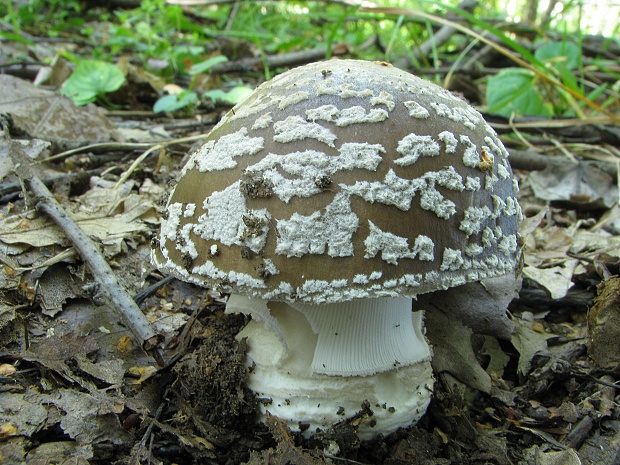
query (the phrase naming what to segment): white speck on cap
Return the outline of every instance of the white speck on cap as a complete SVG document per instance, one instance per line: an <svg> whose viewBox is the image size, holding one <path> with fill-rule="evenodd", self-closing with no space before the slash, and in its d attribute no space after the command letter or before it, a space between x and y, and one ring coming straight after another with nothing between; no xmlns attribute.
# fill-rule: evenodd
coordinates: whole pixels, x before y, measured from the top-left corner
<svg viewBox="0 0 620 465"><path fill-rule="evenodd" d="M402 155L402 157L394 160L394 163L400 166L409 166L416 162L420 156L428 157L432 157L440 155L440 146L430 135L419 135L411 133L398 142L397 152Z"/></svg>
<svg viewBox="0 0 620 465"><path fill-rule="evenodd" d="M422 119L426 119L430 117L430 114L428 110L415 101L405 101L403 103L408 110L408 114L410 117Z"/></svg>
<svg viewBox="0 0 620 465"><path fill-rule="evenodd" d="M334 147L334 141L338 138L332 131L316 123L307 122L301 116L289 116L288 118L274 123L274 127L275 133L273 137L274 142L287 143L309 139L315 139L326 144L331 147Z"/></svg>
<svg viewBox="0 0 620 465"><path fill-rule="evenodd" d="M229 134L223 136L216 141L209 141L200 149L194 154L191 161L199 171L203 172L224 170L236 167L237 163L234 159L240 157L254 155L259 152L264 148L264 138L260 137L248 137L248 132L247 128L241 128L239 131Z"/></svg>

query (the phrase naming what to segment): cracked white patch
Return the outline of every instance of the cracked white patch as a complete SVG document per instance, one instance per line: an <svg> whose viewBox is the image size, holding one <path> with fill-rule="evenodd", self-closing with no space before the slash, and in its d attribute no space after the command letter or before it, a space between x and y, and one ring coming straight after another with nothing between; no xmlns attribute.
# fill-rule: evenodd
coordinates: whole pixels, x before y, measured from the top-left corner
<svg viewBox="0 0 620 465"><path fill-rule="evenodd" d="M379 92L379 96L373 97L370 100L371 105L375 106L378 105L385 105L389 111L393 110L395 106L394 97L393 95L384 91Z"/></svg>
<svg viewBox="0 0 620 465"><path fill-rule="evenodd" d="M410 117L422 119L426 119L430 117L430 112L416 101L406 101L402 103L408 109L408 113Z"/></svg>
<svg viewBox="0 0 620 465"><path fill-rule="evenodd" d="M462 159L464 165L473 168L477 168L480 162L480 156L475 145L467 135L461 135L460 140L463 145L465 145L465 148Z"/></svg>
<svg viewBox="0 0 620 465"><path fill-rule="evenodd" d="M441 103L431 102L430 104L439 117L445 117L451 120L462 124L466 127L472 130L476 129L477 124L481 123L482 119L476 111L468 107L465 108L461 107L449 107L445 104Z"/></svg>
<svg viewBox="0 0 620 465"><path fill-rule="evenodd" d="M508 158L509 154L507 150L494 133L495 132L491 129L493 133L493 136L485 136L484 140L492 150L495 154L501 154L504 158Z"/></svg>
<svg viewBox="0 0 620 465"><path fill-rule="evenodd" d="M465 265L465 260L463 259L461 251L450 248L445 248L444 250L442 263L440 266L440 271L447 271L445 270L455 271L459 270Z"/></svg>
<svg viewBox="0 0 620 465"><path fill-rule="evenodd" d="M415 196L416 190L413 186L411 181L406 180L397 176L394 171L390 169L382 182L357 181L354 185L350 186L342 184L340 186L343 191L360 197L370 203L378 202L387 205L392 205L404 211L409 210L412 198Z"/></svg>
<svg viewBox="0 0 620 465"><path fill-rule="evenodd" d="M485 248L491 248L497 244L498 238L502 236L496 236L493 230L489 227L485 227L482 231L481 240L482 243Z"/></svg>
<svg viewBox="0 0 620 465"><path fill-rule="evenodd" d="M449 154L456 153L456 150L458 142L454 134L450 131L443 131L439 133L438 138L441 141L445 144L445 153Z"/></svg>
<svg viewBox="0 0 620 465"><path fill-rule="evenodd" d="M490 175L486 175L485 178L485 189L488 190L493 190L494 186L499 180L498 176L494 175L496 174L492 174Z"/></svg>
<svg viewBox="0 0 620 465"><path fill-rule="evenodd" d="M366 111L362 106L354 106L341 110L339 115L335 121L336 125L340 127L345 127L353 124L368 123L378 123L386 120L389 116L386 110L380 109L370 109L367 114Z"/></svg>
<svg viewBox="0 0 620 465"><path fill-rule="evenodd" d="M326 95L336 95L344 99L357 97L364 98L372 97L373 93L371 89L356 90L354 84L350 83L345 84L333 85L334 79L331 77L320 82L315 85L316 94L317 96Z"/></svg>
<svg viewBox="0 0 620 465"><path fill-rule="evenodd" d="M274 123L274 130L275 134L272 140L282 143L287 143L307 139L314 139L324 143L331 147L334 147L334 141L338 138L333 132L317 123L305 121L301 116L289 116L284 120Z"/></svg>
<svg viewBox="0 0 620 465"><path fill-rule="evenodd" d="M189 203L185 205L185 208L183 212L183 216L186 218L192 217L194 215L196 207L196 204L193 203Z"/></svg>
<svg viewBox="0 0 620 465"><path fill-rule="evenodd" d="M264 147L264 137L249 137L247 128L244 127L233 133L224 135L216 141L210 140L194 153L184 170L184 172L195 167L201 172L206 172L223 170L233 168L237 166L235 158L254 155L261 151Z"/></svg>
<svg viewBox="0 0 620 465"><path fill-rule="evenodd" d="M464 218L459 225L459 229L464 232L469 236L480 233L483 223L492 216L491 210L485 205L484 207L472 206L467 207L464 214Z"/></svg>
<svg viewBox="0 0 620 465"><path fill-rule="evenodd" d="M385 153L384 148L379 144L356 143L345 143L340 147L338 156L330 156L322 152L311 150L280 155L271 153L255 164L250 166L246 169L246 173L260 173L260 177L270 183L275 194L282 200L287 203L294 197L309 197L323 191L316 181L320 179L330 178L334 174L343 170L361 169L375 171L382 160L380 153Z"/></svg>
<svg viewBox="0 0 620 465"><path fill-rule="evenodd" d="M500 179L505 180L509 178L510 176L509 168L505 165L507 165L507 162L504 158L501 163L497 165L498 169L497 172Z"/></svg>
<svg viewBox="0 0 620 465"><path fill-rule="evenodd" d="M175 241L177 236L177 231L180 225L180 219L182 215L183 211L183 203L177 202L167 205L167 217L166 221L162 222L160 236L162 239L167 239L171 241Z"/></svg>
<svg viewBox="0 0 620 465"><path fill-rule="evenodd" d="M448 219L456 212L456 206L454 202L444 198L444 196L432 186L428 186L426 189L422 190L420 198L420 205L423 209L434 212L439 218Z"/></svg>
<svg viewBox="0 0 620 465"><path fill-rule="evenodd" d="M280 273L280 272L275 265L272 260L266 258L266 259L263 260L263 269L271 275L276 275Z"/></svg>
<svg viewBox="0 0 620 465"><path fill-rule="evenodd" d="M266 243L271 215L265 209L259 210L250 210L246 208L245 198L239 188L240 181L238 181L222 191L213 192L205 201L203 207L206 212L198 217L195 224L190 225L194 233L206 241L216 240L227 246L234 245L246 246L256 253L260 252ZM248 228L244 222L244 218L255 219L255 226L252 233L248 233Z"/></svg>
<svg viewBox="0 0 620 465"><path fill-rule="evenodd" d="M477 243L471 243L466 246L464 252L465 250L465 255L472 258L481 254L484 250L482 246Z"/></svg>
<svg viewBox="0 0 620 465"><path fill-rule="evenodd" d="M421 260L432 261L434 258L434 246L433 242L429 237L421 235L416 238L413 249L410 250L407 238L401 237L389 232L384 231L377 227L373 222L368 220L370 232L364 242L366 252L364 258L368 259L373 258L381 251L381 259L392 265L398 265L398 259L414 259L417 257Z"/></svg>
<svg viewBox="0 0 620 465"><path fill-rule="evenodd" d="M258 117L254 122L254 123L251 128L253 130L264 129L268 127L273 123L272 112L268 112Z"/></svg>
<svg viewBox="0 0 620 465"><path fill-rule="evenodd" d="M299 91L286 96L279 102L278 107L281 110L283 110L289 106L293 105L305 100L309 100L309 94L305 91Z"/></svg>
<svg viewBox="0 0 620 465"><path fill-rule="evenodd" d="M462 177L451 167L442 170L429 172L419 178L408 180L398 177L391 168L382 182L359 181L351 186L341 184L340 186L343 192L358 196L370 203L376 202L395 206L400 209L406 211L410 209L412 200L416 193L420 192L420 205L423 209L433 211L439 218L448 219L456 212L456 206L454 202L446 198L435 188L435 184L457 191L462 191L465 187L462 182Z"/></svg>
<svg viewBox="0 0 620 465"><path fill-rule="evenodd" d="M475 191L473 192L480 190L481 186L481 181L479 178L475 177L467 176L465 182L465 189L471 191Z"/></svg>
<svg viewBox="0 0 620 465"><path fill-rule="evenodd" d="M434 171L426 173L423 177L427 182L431 182L447 188L451 190L460 192L465 189L461 176L452 165L439 171Z"/></svg>
<svg viewBox="0 0 620 465"><path fill-rule="evenodd" d="M205 200L203 207L206 212L198 217L194 229L196 234L206 240L217 240L221 242L225 245L234 245L242 234L245 227L241 218L247 213L245 198L239 188L239 180L223 190L214 192Z"/></svg>
<svg viewBox="0 0 620 465"><path fill-rule="evenodd" d="M396 151L402 155L402 157L394 160L394 163L400 166L409 166L415 163L420 156L431 157L440 155L440 145L430 136L426 135L422 136L414 134L410 134L399 141Z"/></svg>
<svg viewBox="0 0 620 465"><path fill-rule="evenodd" d="M255 100L247 104L240 103L233 108L234 112L232 115L227 118L222 120L216 127L217 128L228 121L233 121L246 118L262 111L278 103L281 97L271 94L262 94L262 93L257 96Z"/></svg>
<svg viewBox="0 0 620 465"><path fill-rule="evenodd" d="M340 110L335 106L330 104L328 105L323 105L319 107L306 110L306 117L308 120L313 122L317 120L321 120L331 122L335 120L339 116Z"/></svg>
<svg viewBox="0 0 620 465"><path fill-rule="evenodd" d="M277 237L276 253L290 257L300 257L306 254L324 254L327 248L327 254L332 257L353 256L352 234L357 230L359 223L359 217L352 211L348 196L342 193L338 193L332 202L326 207L324 212L316 212L308 216L304 216L294 213L289 220L277 220Z"/></svg>
<svg viewBox="0 0 620 465"><path fill-rule="evenodd" d="M518 246L518 242L517 238L515 234L512 234L507 236L503 236L500 240L498 244L498 250L505 255L508 256L512 254L517 250Z"/></svg>

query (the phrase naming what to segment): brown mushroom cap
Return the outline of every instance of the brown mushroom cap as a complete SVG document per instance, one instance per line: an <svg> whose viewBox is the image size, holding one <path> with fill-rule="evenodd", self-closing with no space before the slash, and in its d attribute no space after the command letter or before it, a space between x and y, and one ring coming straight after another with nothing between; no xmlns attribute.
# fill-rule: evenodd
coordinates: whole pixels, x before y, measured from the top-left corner
<svg viewBox="0 0 620 465"><path fill-rule="evenodd" d="M513 272L519 260L518 228L521 212L515 195L518 189L507 160L508 153L493 131L476 110L446 90L384 63L349 60L335 60L311 64L290 70L265 83L231 111L209 135L203 146L193 154L169 200L167 219L163 222L159 249L152 254L158 267L185 280L267 300L301 300L313 304L360 298L420 294Z"/></svg>

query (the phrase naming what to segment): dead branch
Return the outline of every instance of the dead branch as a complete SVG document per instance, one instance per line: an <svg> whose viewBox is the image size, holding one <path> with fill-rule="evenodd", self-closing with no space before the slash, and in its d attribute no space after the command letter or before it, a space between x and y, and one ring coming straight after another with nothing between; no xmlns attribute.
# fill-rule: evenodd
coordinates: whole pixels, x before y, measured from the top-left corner
<svg viewBox="0 0 620 465"><path fill-rule="evenodd" d="M326 47L317 47L312 49L301 51L269 56L264 59L260 57L245 58L236 61L220 63L212 68L211 72L215 74L262 69L265 65L270 68L274 68L286 66L294 66L324 59L328 51ZM338 43L332 45L331 52L332 56L344 55L350 51L346 44Z"/></svg>
<svg viewBox="0 0 620 465"><path fill-rule="evenodd" d="M18 144L12 142L4 131L0 131L0 136L5 139L14 165L14 169L21 181L30 191L34 196L33 200L36 208L46 214L62 229L82 258L88 265L96 281L101 287L102 292L112 304L112 306L139 342L142 348L153 356L160 365L164 364L161 356L156 347L159 337L154 331L150 323L132 298L120 284L115 274L93 242L69 216L55 199L53 195L45 185L38 177L33 175L29 167L30 161Z"/></svg>
<svg viewBox="0 0 620 465"><path fill-rule="evenodd" d="M437 48L448 41L457 31L454 27L447 25L443 25L440 29L435 32L430 38L421 44L413 53L415 58L419 60L431 54L432 50ZM478 0L464 0L456 7L466 11L472 12L478 4Z"/></svg>

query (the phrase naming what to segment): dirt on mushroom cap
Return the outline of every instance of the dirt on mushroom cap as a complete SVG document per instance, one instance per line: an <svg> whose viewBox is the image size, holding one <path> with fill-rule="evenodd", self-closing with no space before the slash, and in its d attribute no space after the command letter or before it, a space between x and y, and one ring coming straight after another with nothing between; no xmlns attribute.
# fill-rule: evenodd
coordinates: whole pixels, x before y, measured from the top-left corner
<svg viewBox="0 0 620 465"><path fill-rule="evenodd" d="M507 151L481 115L461 99L431 83L386 64L353 60L335 60L295 68L260 86L250 97L233 109L211 133L203 146L192 155L171 198L154 261L161 269L198 284L221 287L245 295L274 300L297 300L319 303L358 298L419 294L508 273L516 268L520 252L517 233L521 212L516 198L517 186L507 160Z"/></svg>

